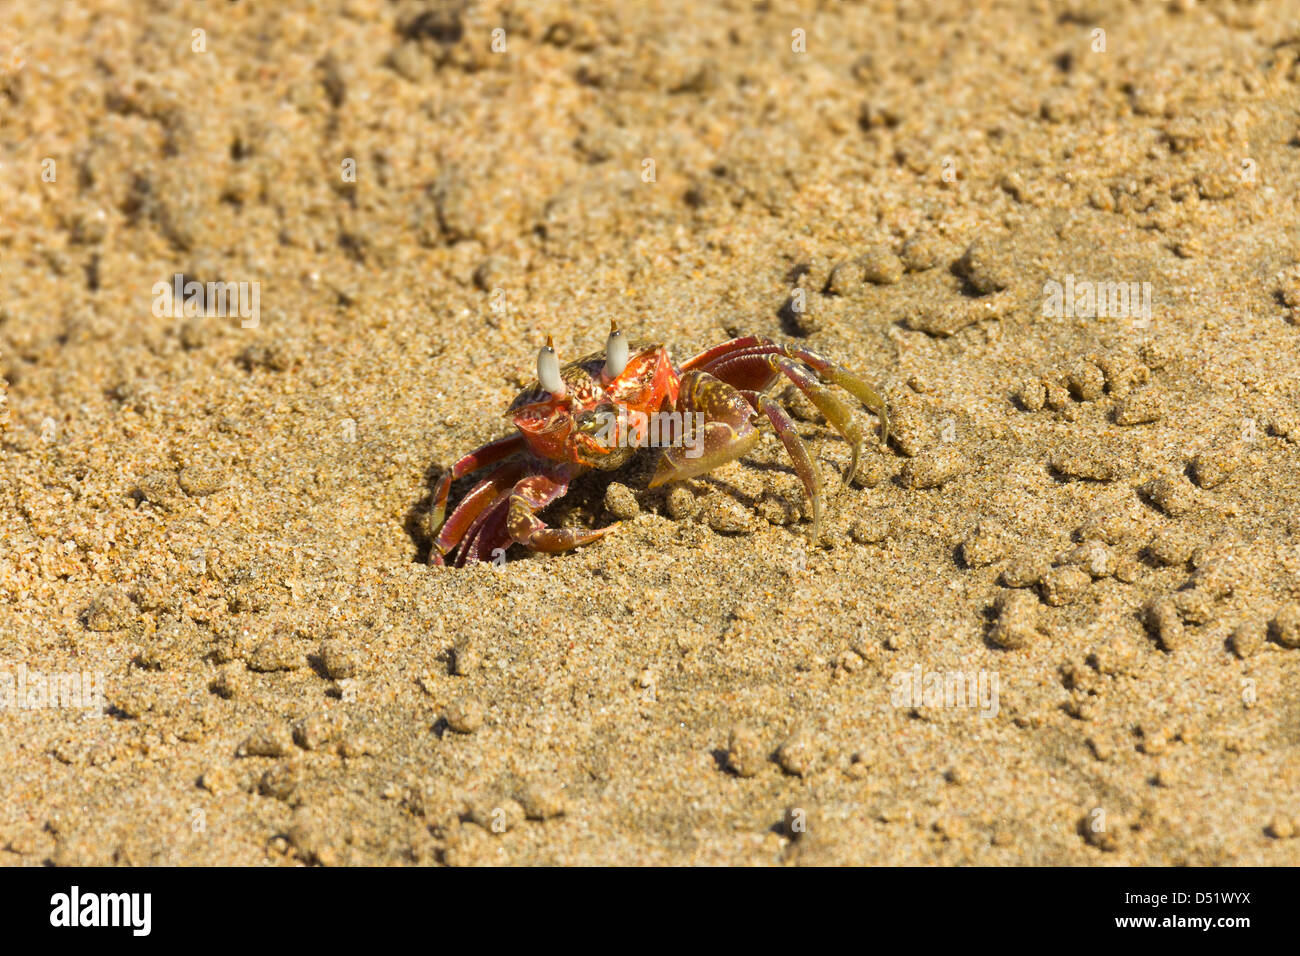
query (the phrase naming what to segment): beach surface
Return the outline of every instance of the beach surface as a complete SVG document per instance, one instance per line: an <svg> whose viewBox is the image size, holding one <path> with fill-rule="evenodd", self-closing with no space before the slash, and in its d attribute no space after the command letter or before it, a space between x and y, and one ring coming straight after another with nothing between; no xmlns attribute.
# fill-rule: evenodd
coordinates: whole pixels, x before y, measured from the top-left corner
<svg viewBox="0 0 1300 956"><path fill-rule="evenodd" d="M1296 2L639 2L31 3L0 3L0 865L694 864L1297 865L1300 860L1300 7ZM853 481L840 481L852 449L797 389L776 387L826 486L822 538L811 542L811 508L782 443L769 431L750 456L680 486L650 489L657 453L582 479L542 516L554 526L621 526L589 548L458 569L430 564L432 485L456 458L511 429L504 410L530 380L547 334L564 362L601 349L612 318L637 342L664 343L678 362L733 336L766 335L825 355L869 380L890 403L890 437L854 402L866 443ZM176 283L229 283L230 301L187 313Z"/></svg>

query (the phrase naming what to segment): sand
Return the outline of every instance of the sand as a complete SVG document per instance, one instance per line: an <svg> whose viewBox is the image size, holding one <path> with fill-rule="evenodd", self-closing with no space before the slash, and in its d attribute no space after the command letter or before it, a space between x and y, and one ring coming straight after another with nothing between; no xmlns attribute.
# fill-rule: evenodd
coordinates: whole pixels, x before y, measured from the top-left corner
<svg viewBox="0 0 1300 956"><path fill-rule="evenodd" d="M0 477L0 863L73 864L1300 864L1300 28L1297 2L523 3L32 4L0 1L0 371L6 382ZM748 457L674 491L648 488L655 454L580 481L545 519L590 528L633 515L591 548L462 569L428 565L430 489L449 462L509 429L502 415L550 333L563 360L599 350L612 317L637 340L666 343L678 361L732 335L768 335L822 352L867 377L889 399L895 435L882 449L874 416L857 412L869 441L854 483L838 482L850 448L800 395L781 392L827 483L825 535L814 543L800 481L774 435ZM155 301L177 273L192 281L257 284L257 314L176 315Z"/></svg>

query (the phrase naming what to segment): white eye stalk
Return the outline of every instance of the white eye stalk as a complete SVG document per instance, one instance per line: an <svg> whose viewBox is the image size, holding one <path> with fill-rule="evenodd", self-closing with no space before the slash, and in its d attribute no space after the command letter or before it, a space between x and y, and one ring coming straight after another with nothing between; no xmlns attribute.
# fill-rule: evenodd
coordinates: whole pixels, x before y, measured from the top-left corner
<svg viewBox="0 0 1300 956"><path fill-rule="evenodd" d="M608 381L613 380L623 373L628 363L629 351L627 339L618 328L615 322L611 319L611 330L606 342L606 359L603 371L603 377Z"/></svg>
<svg viewBox="0 0 1300 956"><path fill-rule="evenodd" d="M555 397L562 397L565 392L565 385L561 376L558 358L553 346L552 337L548 335L546 345L539 350L537 362L538 376L539 383L541 388Z"/></svg>

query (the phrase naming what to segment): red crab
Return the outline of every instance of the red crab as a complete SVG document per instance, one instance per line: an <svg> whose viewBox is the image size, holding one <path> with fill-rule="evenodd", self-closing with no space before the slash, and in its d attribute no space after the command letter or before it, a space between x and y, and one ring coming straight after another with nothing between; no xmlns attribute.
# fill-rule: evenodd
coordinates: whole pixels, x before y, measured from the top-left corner
<svg viewBox="0 0 1300 956"><path fill-rule="evenodd" d="M624 335L613 322L605 350L561 367L549 337L538 356L538 379L515 398L507 412L518 432L483 446L458 460L441 478L434 492L432 526L438 530L430 558L438 565L456 548L455 565L493 559L515 542L537 551L559 552L594 542L618 525L591 530L547 527L535 513L565 494L572 479L589 469L611 470L622 466L645 441L643 425L633 437L626 423L663 422L659 444L666 445L650 487L703 474L748 453L760 439L758 424L765 415L783 442L810 499L813 516L812 542L819 540L822 505L820 477L787 412L766 393L782 376L797 385L853 448L845 479L855 473L864 436L847 405L827 386L834 383L851 393L880 418L882 443L888 440L886 403L860 376L810 350L758 337L737 338L706 350L677 367L663 345L650 345L631 354ZM487 466L497 466L470 490L443 524L451 481ZM690 443L692 421L703 425Z"/></svg>

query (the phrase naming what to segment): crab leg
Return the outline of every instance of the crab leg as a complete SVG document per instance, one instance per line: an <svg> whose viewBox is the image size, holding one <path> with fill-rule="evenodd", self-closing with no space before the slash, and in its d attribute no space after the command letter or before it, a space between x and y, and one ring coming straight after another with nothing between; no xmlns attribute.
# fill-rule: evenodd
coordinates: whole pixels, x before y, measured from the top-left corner
<svg viewBox="0 0 1300 956"><path fill-rule="evenodd" d="M500 466L477 485L464 497L442 526L434 543L435 563L442 564L441 558L450 552L468 533L476 524L478 520L520 477L524 469L523 462L513 462Z"/></svg>
<svg viewBox="0 0 1300 956"><path fill-rule="evenodd" d="M758 443L759 433L753 422L754 411L758 411L767 416L790 457L813 506L813 541L819 541L822 534L822 482L807 449L784 409L769 397L753 390L739 390L707 372L693 371L681 376L681 392L677 405L683 415L700 410L706 415L703 453L697 458L688 457L685 447L674 445L665 451L650 483L651 488L711 471L746 454Z"/></svg>
<svg viewBox="0 0 1300 956"><path fill-rule="evenodd" d="M695 369L707 370L708 366L723 356L729 356L739 351L755 347L766 347L774 344L772 340L756 336L748 336L732 339L713 347L698 354L682 364L681 369L682 373Z"/></svg>
<svg viewBox="0 0 1300 956"><path fill-rule="evenodd" d="M504 548L513 543L506 528L509 505L509 492L502 492L496 501L476 521L471 531L459 549L455 565L461 567L471 563L490 560L498 548Z"/></svg>
<svg viewBox="0 0 1300 956"><path fill-rule="evenodd" d="M619 521L600 529L550 528L537 517L534 513L565 494L569 488L567 479L556 480L544 475L533 475L519 481L514 487L509 499L507 526L511 539L520 543L535 551L552 552L568 550L596 541L618 526Z"/></svg>
<svg viewBox="0 0 1300 956"><path fill-rule="evenodd" d="M811 503L813 518L811 541L815 546L820 540L822 509L822 489L820 475L803 441L795 429L794 423L781 405L766 395L752 391L744 391L743 395L757 409L767 415L776 433L783 443L803 484Z"/></svg>
<svg viewBox="0 0 1300 956"><path fill-rule="evenodd" d="M847 405L803 366L775 354L743 355L721 361L715 371L726 380L731 373L750 382L764 374L769 377L768 388L771 380L783 375L797 386L813 403L851 447L851 460L843 476L846 482L856 471L864 439L862 431Z"/></svg>
<svg viewBox="0 0 1300 956"><path fill-rule="evenodd" d="M521 435L515 434L486 444L466 455L457 461L444 473L434 491L434 502L431 512L431 525L435 528L440 526L446 511L448 496L451 484L455 480L473 471L496 463L524 449L524 441Z"/></svg>
<svg viewBox="0 0 1300 956"><path fill-rule="evenodd" d="M765 392L781 374L791 375L775 358L757 361L761 357L778 356L790 359L812 371L820 381L838 385L851 393L881 420L882 444L888 441L888 415L886 402L867 382L854 372L827 359L814 351L797 346L780 344L768 339L752 336L732 340L701 353L684 364L681 370L699 369L710 373L739 388ZM823 405L802 383L792 378L834 425L836 421ZM842 408L835 415L841 419L852 416L836 398L832 400ZM846 433L836 424L842 435Z"/></svg>
<svg viewBox="0 0 1300 956"><path fill-rule="evenodd" d="M694 458L688 456L685 448L676 444L665 450L650 486L655 487L710 471L749 452L761 435L752 423L755 411L765 414L783 443L793 462L810 500L813 514L813 542L820 541L822 494L819 474L790 417L777 402L755 390L739 390L706 372L692 371L682 377L678 408L685 415L699 410L707 416L702 454Z"/></svg>

